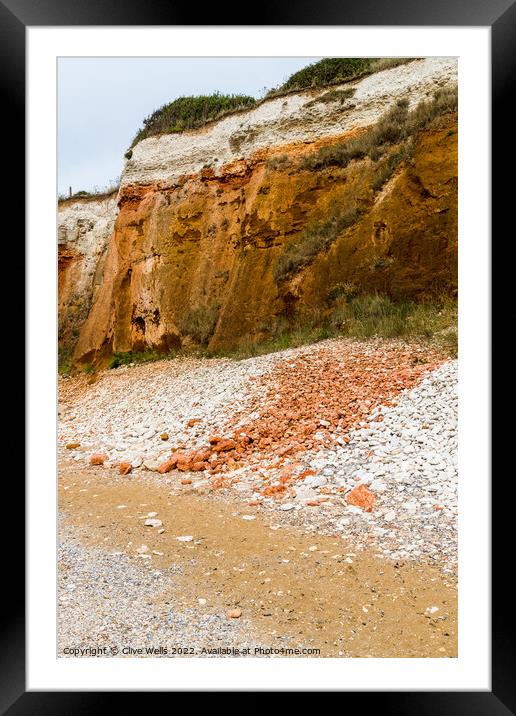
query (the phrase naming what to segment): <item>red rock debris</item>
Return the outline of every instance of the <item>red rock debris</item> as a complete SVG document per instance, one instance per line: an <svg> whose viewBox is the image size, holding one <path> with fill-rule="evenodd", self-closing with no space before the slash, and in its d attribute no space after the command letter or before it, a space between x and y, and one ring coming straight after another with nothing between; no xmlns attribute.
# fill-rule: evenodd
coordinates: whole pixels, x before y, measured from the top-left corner
<svg viewBox="0 0 516 716"><path fill-rule="evenodd" d="M376 407L392 405L399 393L416 385L424 374L442 364L442 359L437 353L419 346L381 344L376 346L355 343L321 348L280 364L268 374L258 379L266 388L266 394L256 397L243 413L237 414L221 434L209 437L209 446L201 450L177 451L157 470L162 473L175 469L182 471L208 470L211 475L245 466L255 470L257 465L281 469L285 459L307 450L318 450L322 445L335 442L337 438L345 443L350 441L345 433L360 423L367 422ZM287 485L295 480L301 480L315 473L311 469L295 476L294 466L283 467L278 484L266 485L261 494L278 496L287 491ZM254 412L259 416L242 424L242 419Z"/></svg>
<svg viewBox="0 0 516 716"><path fill-rule="evenodd" d="M339 435L344 442L349 441L345 433L359 423L364 422L379 405L390 406L401 391L412 388L426 372L437 367L443 361L436 353L416 347L383 345L376 347L354 344L338 350L328 347L281 364L261 379L269 386L265 399L259 397L247 409L246 414L257 412L260 416L231 437L238 442L237 457L249 460L252 455L261 453L269 458L283 458L308 449L317 449L327 440L334 441ZM425 362L414 362L415 354L421 359L423 353ZM221 460L229 459L234 456L230 450ZM243 416L237 415L232 424L239 422Z"/></svg>
<svg viewBox="0 0 516 716"><path fill-rule="evenodd" d="M241 617L242 613L242 610L238 608L234 609L232 609L227 611L227 617L230 618L237 618Z"/></svg>
<svg viewBox="0 0 516 716"><path fill-rule="evenodd" d="M364 484L360 484L349 492L345 498L348 504L358 507L367 512L371 512L376 499L376 498L372 491Z"/></svg>
<svg viewBox="0 0 516 716"><path fill-rule="evenodd" d="M95 454L91 455L90 460L90 465L94 465L96 466L101 465L105 464L104 463L108 458L107 454L101 453L103 454Z"/></svg>

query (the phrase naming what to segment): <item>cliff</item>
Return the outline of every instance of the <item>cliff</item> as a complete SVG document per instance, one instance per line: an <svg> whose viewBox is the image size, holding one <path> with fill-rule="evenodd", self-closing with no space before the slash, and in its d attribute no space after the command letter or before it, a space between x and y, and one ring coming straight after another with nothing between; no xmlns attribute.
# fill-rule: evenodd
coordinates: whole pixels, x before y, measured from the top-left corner
<svg viewBox="0 0 516 716"><path fill-rule="evenodd" d="M104 362L113 352L138 351L150 347L164 352L196 340L214 349L231 349L245 341L261 340L286 322L331 312L331 297L345 284L363 292L380 291L396 297L423 298L437 291L453 292L456 288L457 210L457 117L454 111L442 111L425 124L388 142L380 152L372 145L371 132L403 99L407 128L413 127L418 107L440 89L456 85L457 64L453 58L416 60L344 85L274 98L196 130L148 138L137 144L125 166L118 198L68 203L60 207L60 324L68 345L75 330L74 360L79 364ZM343 161L343 149L353 146L355 154ZM307 245L306 254L299 256L299 248Z"/></svg>
<svg viewBox="0 0 516 716"><path fill-rule="evenodd" d="M58 331L60 362L66 362L70 360L81 329L89 313L102 280L103 266L108 244L113 235L115 220L118 211L116 192L100 197L72 198L58 203Z"/></svg>

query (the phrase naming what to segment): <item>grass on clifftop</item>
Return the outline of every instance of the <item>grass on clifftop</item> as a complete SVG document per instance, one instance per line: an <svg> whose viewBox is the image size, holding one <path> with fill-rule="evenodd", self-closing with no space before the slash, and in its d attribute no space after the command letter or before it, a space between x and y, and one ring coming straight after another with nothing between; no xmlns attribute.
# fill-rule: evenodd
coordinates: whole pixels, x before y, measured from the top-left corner
<svg viewBox="0 0 516 716"><path fill-rule="evenodd" d="M285 93L318 88L350 81L379 71L397 66L411 61L415 58L325 58L303 68L290 76L282 85L269 91L266 96L271 97Z"/></svg>
<svg viewBox="0 0 516 716"><path fill-rule="evenodd" d="M113 179L106 185L102 187L96 186L90 191L82 190L78 190L71 194L58 194L58 203L80 199L89 200L97 200L105 198L115 193L117 193L120 187L120 177Z"/></svg>
<svg viewBox="0 0 516 716"><path fill-rule="evenodd" d="M143 126L138 132L133 141L131 146L148 137L161 134L182 132L186 130L200 127L211 121L219 119L226 115L256 105L256 98L246 95L227 95L217 93L210 95L180 97L156 110L148 117L144 119Z"/></svg>
<svg viewBox="0 0 516 716"><path fill-rule="evenodd" d="M290 76L283 84L268 91L263 99L259 100L251 96L238 94L226 95L218 92L212 95L190 96L180 97L156 110L143 121L143 126L137 133L125 155L128 160L132 157L132 148L140 141L149 137L163 134L178 133L190 129L195 129L233 113L256 106L269 99L298 91L321 88L349 81L412 61L415 58L326 58L309 65ZM352 89L321 98L320 101L325 102L345 99L352 95Z"/></svg>

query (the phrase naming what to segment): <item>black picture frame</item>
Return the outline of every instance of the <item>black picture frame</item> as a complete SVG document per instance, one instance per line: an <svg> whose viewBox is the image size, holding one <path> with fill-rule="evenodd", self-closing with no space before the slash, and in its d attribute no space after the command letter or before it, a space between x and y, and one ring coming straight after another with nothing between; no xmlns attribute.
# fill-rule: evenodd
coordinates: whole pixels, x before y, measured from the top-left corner
<svg viewBox="0 0 516 716"><path fill-rule="evenodd" d="M220 5L202 5L203 25L253 25L464 26L490 26L492 42L492 163L494 186L492 194L492 232L500 232L512 204L512 182L504 182L502 168L510 162L514 117L509 108L514 70L514 43L516 24L516 8L512 0L392 0L387 4L372 0L354 0L344 3L322 0L315 4L301 0L295 5L267 1L259 4L259 15L244 19L241 6L238 13ZM145 3L128 0L0 0L0 85L4 108L8 108L9 143L17 148L16 161L11 163L4 195L9 197L9 213L18 217L25 215L25 198L19 188L25 185L25 163L20 149L25 146L25 31L28 26L101 26L105 25L176 26L198 25L199 11L190 6L177 7L168 0L149 0ZM492 531L493 577L492 600L492 691L345 693L345 708L352 708L357 695L362 709L365 696L369 708L376 706L382 714L421 716L428 714L481 716L516 713L516 665L513 630L514 608L506 580L511 577L510 557L503 557L508 543L503 527L512 522L513 503L506 496L507 485L498 486L495 481L491 490L496 513ZM111 704L120 711L119 692L25 692L25 612L24 573L20 561L22 536L16 512L16 548L4 555L4 574L10 575L4 584L4 598L8 597L9 609L4 607L0 656L0 713L19 714L90 714ZM9 504L22 505L24 500L24 483L17 474ZM134 693L130 696L133 708L140 700L140 694ZM16 251L16 263L20 265L21 239Z"/></svg>

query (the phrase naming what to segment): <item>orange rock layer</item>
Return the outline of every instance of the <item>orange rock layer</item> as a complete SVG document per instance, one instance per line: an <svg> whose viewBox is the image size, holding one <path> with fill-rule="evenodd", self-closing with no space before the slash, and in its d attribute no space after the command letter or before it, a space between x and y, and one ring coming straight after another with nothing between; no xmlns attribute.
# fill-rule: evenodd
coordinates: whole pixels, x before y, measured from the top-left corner
<svg viewBox="0 0 516 716"><path fill-rule="evenodd" d="M421 298L438 290L453 292L457 284L457 148L456 115L442 116L437 125L417 136L412 163L403 166L380 192L373 189L374 165L368 158L343 168L305 169L299 160L316 149L316 145L277 148L268 156L263 152L247 160L228 165L218 177L208 168L196 176L185 177L174 186L125 186L121 192L115 230L103 262L101 281L86 322L82 326L74 354L76 364L94 363L102 366L113 352L140 351L150 348L165 352L189 343L188 326L192 311L199 308L214 318L208 347L215 350L236 348L243 342L267 338L275 322L325 310L331 286L350 281L364 290L386 292L394 296ZM363 210L357 222L342 232L328 250L319 254L308 267L278 286L273 279L272 265L287 243L295 239L309 222L325 218L332 207L351 199ZM70 278L73 258L63 256L63 287Z"/></svg>

